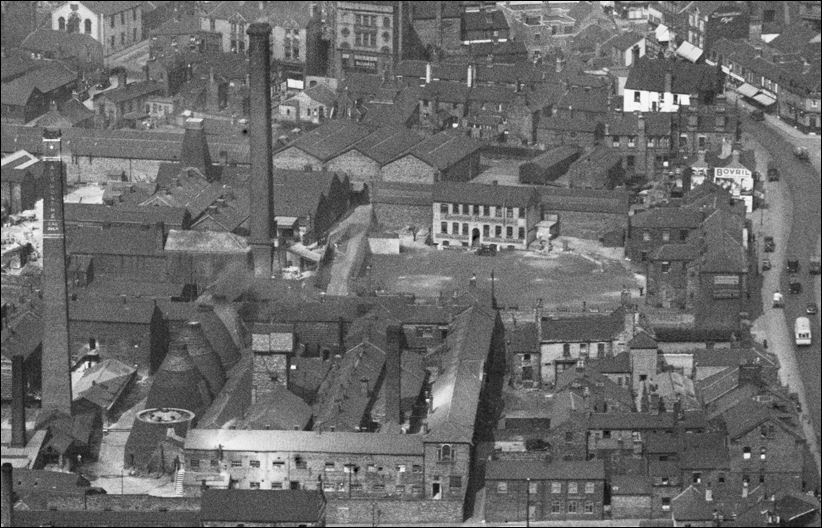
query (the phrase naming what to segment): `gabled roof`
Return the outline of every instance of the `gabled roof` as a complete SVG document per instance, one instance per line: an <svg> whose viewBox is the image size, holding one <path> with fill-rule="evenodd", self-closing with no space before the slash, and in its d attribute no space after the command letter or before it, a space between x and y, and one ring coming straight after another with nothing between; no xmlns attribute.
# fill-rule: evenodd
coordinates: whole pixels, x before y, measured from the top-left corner
<svg viewBox="0 0 822 528"><path fill-rule="evenodd" d="M658 347L657 341L651 337L648 333L644 331L640 331L628 342L627 346L631 349L652 349L656 350Z"/></svg>
<svg viewBox="0 0 822 528"><path fill-rule="evenodd" d="M474 305L455 317L449 327L442 359L442 371L431 388L433 411L428 417L429 432L423 436L426 442L451 442L472 443L474 435L474 425L476 421L484 369L491 349L492 338L498 315Z"/></svg>
<svg viewBox="0 0 822 528"><path fill-rule="evenodd" d="M533 187L478 184L469 182L438 182L433 185L433 194L432 198L434 202L479 204L525 208L539 200Z"/></svg>
<svg viewBox="0 0 822 528"><path fill-rule="evenodd" d="M481 146L479 142L461 134L443 131L417 144L409 153L439 170L446 170L466 157L478 151Z"/></svg>
<svg viewBox="0 0 822 528"><path fill-rule="evenodd" d="M679 228L690 229L694 229L700 226L703 218L702 212L694 211L677 207L658 207L633 215L630 219L631 226L638 228L668 228L675 229Z"/></svg>
<svg viewBox="0 0 822 528"><path fill-rule="evenodd" d="M598 360L595 365L591 366L603 374L622 374L631 372L630 356L629 352L622 352L614 356L609 356Z"/></svg>
<svg viewBox="0 0 822 528"><path fill-rule="evenodd" d="M345 177L341 178L334 172L316 171L307 172L301 171L275 169L279 177L278 182L283 180L284 184L274 184L274 201L273 210L275 215L301 218L311 215L315 215L320 205L322 196L328 198L331 194L332 185L335 178L345 185Z"/></svg>
<svg viewBox="0 0 822 528"><path fill-rule="evenodd" d="M114 226L108 229L90 228L77 228L69 229L66 234L67 250L68 254L92 254L161 256L163 250L160 230L153 227L148 230L136 230L130 227Z"/></svg>
<svg viewBox="0 0 822 528"><path fill-rule="evenodd" d="M101 98L106 99L114 103L120 103L128 101L151 94L160 93L164 91L163 84L153 81L139 81L122 86L119 86L114 89L100 93L94 96L94 99Z"/></svg>
<svg viewBox="0 0 822 528"><path fill-rule="evenodd" d="M607 430L640 430L673 429L675 422L673 413L660 413L656 415L636 412L630 413L594 413L589 417L588 428L590 430L598 429Z"/></svg>
<svg viewBox="0 0 822 528"><path fill-rule="evenodd" d="M291 147L299 149L322 161L326 161L340 154L374 131L370 127L366 127L349 120L332 120L309 132L305 133L289 144L286 148Z"/></svg>
<svg viewBox="0 0 822 528"><path fill-rule="evenodd" d="M319 84L305 89L303 93L308 97L330 108L333 107L336 102L337 96L332 90L323 84Z"/></svg>
<svg viewBox="0 0 822 528"><path fill-rule="evenodd" d="M95 13L107 16L131 9L140 8L143 2L139 1L94 1L84 0L80 3Z"/></svg>
<svg viewBox="0 0 822 528"><path fill-rule="evenodd" d="M312 408L302 399L279 384L275 384L273 391L257 394L257 400L248 407L245 414L237 428L248 430L270 429L277 430L304 430L312 419Z"/></svg>
<svg viewBox="0 0 822 528"><path fill-rule="evenodd" d="M699 248L692 244L666 244L653 251L649 257L650 261L683 261L690 262L699 258Z"/></svg>
<svg viewBox="0 0 822 528"><path fill-rule="evenodd" d="M424 140L422 136L404 127L381 127L359 141L355 144L353 148L373 159L382 166L392 161L419 144Z"/></svg>
<svg viewBox="0 0 822 528"><path fill-rule="evenodd" d="M489 460L486 465L485 480L570 480L574 479L583 480L605 480L605 474L604 461L600 459L587 461L557 461L549 464L522 460Z"/></svg>
<svg viewBox="0 0 822 528"><path fill-rule="evenodd" d="M504 14L498 10L487 12L467 12L462 14L462 28L463 32L472 31L508 30L509 26Z"/></svg>
<svg viewBox="0 0 822 528"><path fill-rule="evenodd" d="M673 498L671 502L672 515L676 522L699 521L706 521L713 520L714 517L712 505L705 501L704 493L691 485L681 493Z"/></svg>
<svg viewBox="0 0 822 528"><path fill-rule="evenodd" d="M102 48L101 44L88 34L82 33L70 33L65 31L61 31L41 28L36 30L28 35L23 41L20 47L24 49L40 52L52 52L59 51L67 54L70 50L84 47L88 49Z"/></svg>
<svg viewBox="0 0 822 528"><path fill-rule="evenodd" d="M22 106L26 104L35 90L43 94L48 94L57 89L72 83L77 80L77 73L70 70L58 62L51 61L44 63L39 63L37 67L10 81L2 83L2 98L4 104Z"/></svg>
<svg viewBox="0 0 822 528"><path fill-rule="evenodd" d="M217 451L220 445L224 451L259 451L262 446L276 446L277 451L378 455L384 454L420 456L423 452L422 435L378 433L299 431L287 430L270 430L192 429L186 437L185 450Z"/></svg>
<svg viewBox="0 0 822 528"><path fill-rule="evenodd" d="M716 88L716 68L708 65L665 60L643 57L638 60L631 69L624 89L659 92L664 92L666 71L670 71L672 75L672 82L671 87L672 93L683 94L691 94Z"/></svg>
<svg viewBox="0 0 822 528"><path fill-rule="evenodd" d="M287 525L321 525L325 519L325 499L321 490L274 490L206 489L203 493L199 518L204 522L216 522L275 523Z"/></svg>
<svg viewBox="0 0 822 528"><path fill-rule="evenodd" d="M615 36L605 42L605 45L611 47L615 48L621 51L625 51L645 37L635 32L629 32L616 36Z"/></svg>
<svg viewBox="0 0 822 528"><path fill-rule="evenodd" d="M738 438L764 423L769 421L780 426L794 436L801 437L800 433L780 420L776 410L757 403L749 399L742 402L726 410L722 415L725 424L729 439L734 440Z"/></svg>

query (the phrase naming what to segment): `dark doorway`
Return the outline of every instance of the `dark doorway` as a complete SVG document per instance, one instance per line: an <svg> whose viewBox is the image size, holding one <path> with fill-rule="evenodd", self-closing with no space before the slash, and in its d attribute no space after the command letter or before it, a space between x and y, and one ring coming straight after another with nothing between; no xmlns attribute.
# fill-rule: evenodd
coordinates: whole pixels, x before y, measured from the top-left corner
<svg viewBox="0 0 822 528"><path fill-rule="evenodd" d="M480 244L480 231L477 227L472 230L471 245L473 247L478 247Z"/></svg>
<svg viewBox="0 0 822 528"><path fill-rule="evenodd" d="M290 489L293 490L297 490L301 489L300 486L300 482L298 481L291 481L290 484Z"/></svg>
<svg viewBox="0 0 822 528"><path fill-rule="evenodd" d="M440 483L436 482L432 484L432 498L436 500L440 499L441 497L441 487Z"/></svg>

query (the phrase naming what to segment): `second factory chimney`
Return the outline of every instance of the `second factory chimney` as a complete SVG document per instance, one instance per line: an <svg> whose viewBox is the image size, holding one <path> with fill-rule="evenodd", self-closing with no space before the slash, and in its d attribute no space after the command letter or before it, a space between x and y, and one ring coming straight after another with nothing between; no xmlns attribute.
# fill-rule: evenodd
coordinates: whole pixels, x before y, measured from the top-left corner
<svg viewBox="0 0 822 528"><path fill-rule="evenodd" d="M273 230L273 178L270 84L270 45L271 26L267 23L252 23L246 31L250 37L249 51L250 91L250 143L251 179L250 243L253 255L255 277L268 279L272 277Z"/></svg>

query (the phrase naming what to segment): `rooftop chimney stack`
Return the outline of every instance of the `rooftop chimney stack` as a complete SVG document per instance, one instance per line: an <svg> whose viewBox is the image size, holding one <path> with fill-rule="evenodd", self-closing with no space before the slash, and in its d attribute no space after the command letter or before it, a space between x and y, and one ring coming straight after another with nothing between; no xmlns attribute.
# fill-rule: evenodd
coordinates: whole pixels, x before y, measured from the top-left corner
<svg viewBox="0 0 822 528"><path fill-rule="evenodd" d="M22 356L18 354L13 356L12 365L12 396L13 400L12 407L12 438L11 447L16 447L21 448L26 446L26 428L25 405L24 363Z"/></svg>
<svg viewBox="0 0 822 528"><path fill-rule="evenodd" d="M204 130L204 120L201 118L188 118L185 122L185 130L183 140L181 155L181 165L183 170L190 168L195 168L200 172L209 180L212 164Z"/></svg>
<svg viewBox="0 0 822 528"><path fill-rule="evenodd" d="M0 485L2 496L2 527L9 527L14 525L13 510L14 499L13 498L13 480L12 465L9 463L2 463L2 479Z"/></svg>
<svg viewBox="0 0 822 528"><path fill-rule="evenodd" d="M63 209L64 181L61 148L61 134L59 130L45 129L43 133L43 180L45 184L43 210L43 249L44 329L42 349L42 408L44 417L47 411L56 410L71 416L72 393L70 375L70 354L68 334L68 299L66 281L66 259L65 226Z"/></svg>
<svg viewBox="0 0 822 528"><path fill-rule="evenodd" d="M254 261L254 272L256 277L270 279L272 275L273 232L273 173L270 86L270 44L271 26L267 23L252 23L246 31L250 37L249 51L250 89L250 108L251 112L250 127L251 189L252 201L250 227L250 240Z"/></svg>
<svg viewBox="0 0 822 528"><path fill-rule="evenodd" d="M673 72L670 68L666 70L664 80L664 93L672 93Z"/></svg>
<svg viewBox="0 0 822 528"><path fill-rule="evenodd" d="M386 331L387 342L386 359L385 389L386 423L396 424L397 428L401 426L403 422L401 407L401 348L402 330L400 326L389 326Z"/></svg>

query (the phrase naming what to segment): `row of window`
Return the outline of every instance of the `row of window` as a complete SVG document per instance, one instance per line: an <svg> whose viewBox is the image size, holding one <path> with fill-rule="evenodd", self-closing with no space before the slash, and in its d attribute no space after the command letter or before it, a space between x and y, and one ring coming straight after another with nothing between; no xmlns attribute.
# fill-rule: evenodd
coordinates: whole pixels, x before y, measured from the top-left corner
<svg viewBox="0 0 822 528"><path fill-rule="evenodd" d="M563 481L550 481L550 489L552 494L558 494L562 493L563 487ZM571 495L578 494L579 492L579 483L575 482L567 482L567 493ZM497 494L504 494L508 493L508 481L501 481L497 483ZM589 482L584 483L585 494L591 494L595 493L595 482ZM538 494L538 482L529 482L529 494Z"/></svg>
<svg viewBox="0 0 822 528"><path fill-rule="evenodd" d="M122 11L120 14L120 24L123 25L126 23L126 11ZM110 27L114 29L116 22L116 15L110 15ZM133 8L131 11L132 17L132 21L137 21L137 8Z"/></svg>
<svg viewBox="0 0 822 528"><path fill-rule="evenodd" d="M470 231L469 224L465 223L461 224L457 222L453 222L451 232L452 235L457 235L470 236ZM482 226L482 236L485 238L490 238L491 236L490 226L486 224ZM494 238L502 238L503 236L502 226L496 224L494 231ZM506 226L505 231L505 238L512 239L514 238L513 226ZM525 227L519 227L517 233L517 238L521 240L525 239ZM441 222L441 234L448 234L448 222Z"/></svg>
<svg viewBox="0 0 822 528"><path fill-rule="evenodd" d="M121 45L126 45L126 33L120 33L120 41ZM110 46L113 47L116 45L115 34L110 37ZM135 43L137 40L137 29L133 27L133 32L132 39Z"/></svg>
<svg viewBox="0 0 822 528"><path fill-rule="evenodd" d="M683 242L686 241L690 230L685 229L681 229L679 232L679 240ZM651 242L651 232L646 230L642 233L642 238L644 242ZM666 242L670 240L670 236L671 234L669 230L662 230L662 241Z"/></svg>
<svg viewBox="0 0 822 528"><path fill-rule="evenodd" d="M67 31L67 26L66 19L63 17L58 17L58 29L61 31ZM73 26L68 30L71 32L79 31L79 19L69 21L69 26ZM86 19L83 24L84 24L84 33L89 34L92 32L92 22L90 19ZM76 27L73 25L76 24Z"/></svg>
<svg viewBox="0 0 822 528"><path fill-rule="evenodd" d="M638 91L634 91L634 97L633 99L635 103L641 103L641 91L637 90ZM679 94L672 94L673 97L672 104L677 105L679 104ZM657 92L658 102L664 102L664 92Z"/></svg>
<svg viewBox="0 0 822 528"><path fill-rule="evenodd" d="M205 467L206 462L212 468L220 468L219 460L216 459L204 460L194 458L189 460L189 465L191 469L199 469ZM294 461L296 469L307 469L307 463L305 459L299 456L295 456ZM385 468L382 466L374 464L366 464L366 471L370 473L383 472ZM339 464L342 471L346 473L359 471L359 467L352 464ZM281 460L272 461L272 468L276 470L284 470L285 466L285 461ZM324 467L325 471L335 471L338 465L332 461L326 461ZM240 468L244 467L242 459L234 459L230 461L230 467L235 468ZM251 459L248 462L248 467L257 469L261 468L261 460ZM395 472L402 473L408 472L408 465L404 464L395 465ZM422 465L414 464L411 467L411 473L423 473ZM445 457L452 456L452 451L446 451ZM444 457L439 460L446 460Z"/></svg>
<svg viewBox="0 0 822 528"><path fill-rule="evenodd" d="M374 15L355 14L355 25L362 26L373 27L377 27L377 23L378 17ZM383 17L383 27L387 28L391 28L391 18L386 16L387 17Z"/></svg>
<svg viewBox="0 0 822 528"><path fill-rule="evenodd" d="M514 218L515 214L519 218L525 218L525 208L493 206L485 205L463 204L455 203L451 204L447 203L440 203L440 214L448 214L487 217L493 217L500 218L504 216L507 218Z"/></svg>
<svg viewBox="0 0 822 528"><path fill-rule="evenodd" d="M647 137L647 141L646 143L648 148L668 148L669 144L667 137ZM637 136L627 136L627 144L628 148L635 148ZM616 148L621 147L621 137L615 134L612 138L612 146Z"/></svg>
<svg viewBox="0 0 822 528"><path fill-rule="evenodd" d="M589 345L593 345L588 343L579 343L579 352L581 357L587 357L589 353ZM571 355L571 343L563 343L563 357L568 359ZM596 343L597 349L598 357L604 357L606 349L606 343Z"/></svg>

